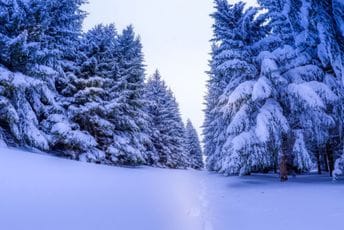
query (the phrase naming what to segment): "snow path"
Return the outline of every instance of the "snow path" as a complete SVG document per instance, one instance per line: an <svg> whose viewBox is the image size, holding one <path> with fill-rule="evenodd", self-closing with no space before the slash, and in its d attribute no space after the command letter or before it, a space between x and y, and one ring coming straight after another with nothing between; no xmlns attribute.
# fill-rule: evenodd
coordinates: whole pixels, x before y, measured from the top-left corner
<svg viewBox="0 0 344 230"><path fill-rule="evenodd" d="M343 181L333 184L327 177L303 176L284 184L279 183L275 176L257 176L241 178L227 178L207 172L145 168L128 169L95 165L71 161L14 150L0 148L0 229L9 230L77 230L104 230L226 230L273 230L340 229L344 215L344 190Z"/></svg>

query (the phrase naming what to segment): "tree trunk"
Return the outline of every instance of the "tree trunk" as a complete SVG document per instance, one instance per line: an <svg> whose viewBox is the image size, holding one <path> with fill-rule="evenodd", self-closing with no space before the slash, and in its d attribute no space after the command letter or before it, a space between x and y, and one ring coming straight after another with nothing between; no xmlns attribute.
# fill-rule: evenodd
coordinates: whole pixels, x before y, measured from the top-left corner
<svg viewBox="0 0 344 230"><path fill-rule="evenodd" d="M292 149L294 142L292 132L290 132L288 133L283 135L282 138L282 153L280 159L280 165L279 163L280 169L280 180L283 182L287 180L288 180L288 161L292 151Z"/></svg>
<svg viewBox="0 0 344 230"><path fill-rule="evenodd" d="M277 173L278 169L277 171L278 166L277 168L277 163L275 160L274 165L273 169L274 173L274 174L278 174Z"/></svg>
<svg viewBox="0 0 344 230"><path fill-rule="evenodd" d="M328 167L330 174L331 178L333 176L334 164L334 158L333 149L330 143L327 143L326 148L326 155L327 157Z"/></svg>
<svg viewBox="0 0 344 230"><path fill-rule="evenodd" d="M288 171L287 162L288 160L286 155L283 155L280 163L280 178L281 182L287 181L288 179Z"/></svg>
<svg viewBox="0 0 344 230"><path fill-rule="evenodd" d="M317 163L317 167L319 176L321 174L322 174L321 164L320 155L320 150L318 150L317 153L316 157Z"/></svg>
<svg viewBox="0 0 344 230"><path fill-rule="evenodd" d="M327 149L327 145L324 151L321 152L324 152L325 150L325 154L322 155L323 161L323 165L324 165L323 169L325 172L329 172L330 171L329 168L328 160Z"/></svg>
<svg viewBox="0 0 344 230"><path fill-rule="evenodd" d="M274 160L273 165L273 170L276 175L278 172L278 150L275 150L273 156L273 162Z"/></svg>

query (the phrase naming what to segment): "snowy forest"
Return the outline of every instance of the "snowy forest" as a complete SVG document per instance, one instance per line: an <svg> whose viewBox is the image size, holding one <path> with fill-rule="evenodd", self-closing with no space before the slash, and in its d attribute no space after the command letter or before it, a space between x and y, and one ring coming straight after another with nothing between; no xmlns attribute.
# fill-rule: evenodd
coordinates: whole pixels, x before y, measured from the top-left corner
<svg viewBox="0 0 344 230"><path fill-rule="evenodd" d="M227 175L248 175L255 172L265 172L284 170L295 173L302 173L317 170L320 175L324 171L336 175L342 174L344 165L343 127L344 41L344 1L337 0L258 0L259 7L246 7L244 3L229 4L227 0L215 0L215 12L211 15L214 20L211 58L206 103L204 130L205 153L207 157L207 169Z"/></svg>
<svg viewBox="0 0 344 230"><path fill-rule="evenodd" d="M131 25L119 32L113 24L100 24L86 32L82 30L83 22L88 13L81 9L86 0L0 0L0 145L37 150L72 159L101 164L133 166L144 165L172 168L203 168L203 152L197 132L190 120L184 125L175 96L157 71L147 79L142 43ZM214 21L211 58L209 66L203 138L207 169L226 175L249 175L253 173L273 173L299 174L315 170L320 174L324 171L336 176L343 174L344 164L343 120L344 116L344 2L339 0L318 1L314 0L258 0L259 7L248 7L242 2L231 4L226 0L214 0L215 10L211 16Z"/></svg>
<svg viewBox="0 0 344 230"><path fill-rule="evenodd" d="M344 203L344 0L50 0L0 0L0 230L92 230L96 229L141 230L332 230L343 228Z"/></svg>
<svg viewBox="0 0 344 230"><path fill-rule="evenodd" d="M162 80L158 71L146 81L144 56L140 39L135 33L133 27L129 26L121 32L117 31L114 25L98 25L86 32L82 31L83 21L88 14L81 9L86 0L0 0L0 146L23 147L73 159L109 165L145 165L174 168L203 168L202 153L197 133L191 122L184 126L180 113L178 104L173 93Z"/></svg>

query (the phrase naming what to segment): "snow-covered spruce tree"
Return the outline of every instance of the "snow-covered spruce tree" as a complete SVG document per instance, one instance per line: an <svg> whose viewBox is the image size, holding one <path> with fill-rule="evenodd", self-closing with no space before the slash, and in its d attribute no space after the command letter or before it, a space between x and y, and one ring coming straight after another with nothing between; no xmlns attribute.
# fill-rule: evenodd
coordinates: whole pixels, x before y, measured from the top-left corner
<svg viewBox="0 0 344 230"><path fill-rule="evenodd" d="M81 8L82 5L88 1L84 0L48 0L44 1L36 0L17 0L26 12L29 12L29 16L25 20L35 40L41 44L41 51L44 52L48 51L53 52L53 56L49 64L62 73L64 73L73 69L73 63L78 54L77 50L78 48L79 40L82 30L82 24L86 14Z"/></svg>
<svg viewBox="0 0 344 230"><path fill-rule="evenodd" d="M189 160L185 148L185 132L184 125L182 121L177 103L172 92L168 90L158 71L148 80L146 87L146 100L148 100L148 113L151 118L151 127L152 125L151 139L158 157L158 161L156 165L161 167L180 168L184 168L189 166Z"/></svg>
<svg viewBox="0 0 344 230"><path fill-rule="evenodd" d="M219 134L222 122L221 117L216 109L215 110L219 98L227 84L228 79L221 74L219 74L216 68L217 64L216 59L217 54L221 52L214 43L212 50L212 60L210 61L211 71L208 73L210 77L207 84L208 91L205 100L206 101L205 118L203 125L203 132L204 140L203 138L204 146L204 153L206 157L206 166L208 170L213 171L217 171L218 167L217 165L219 158L219 150L220 150L218 142L223 139Z"/></svg>
<svg viewBox="0 0 344 230"><path fill-rule="evenodd" d="M325 170L333 171L334 167L334 159L338 156L334 153L338 152L342 152L343 146L344 144L342 140L343 126L343 109L341 105L344 99L343 97L344 57L344 42L343 23L344 13L343 9L344 5L342 1L333 0L331 1L311 1L311 7L310 11L314 16L310 22L310 26L312 26L312 31L317 40L317 55L320 62L318 66L322 68L326 74L325 80L327 85L331 87L332 90L336 91L340 101L333 106L332 111L334 114L334 119L336 124L330 133L330 137L323 148L325 153L322 161ZM339 84L341 80L343 84Z"/></svg>
<svg viewBox="0 0 344 230"><path fill-rule="evenodd" d="M79 48L80 58L76 64L79 70L75 73L75 77L71 78L70 96L70 104L68 109L71 119L79 125L81 129L91 134L95 139L99 149L105 153L106 149L113 143L113 135L114 125L108 120L108 116L105 107L110 100L109 93L109 88L113 85L116 74L117 61L114 56L117 46L117 34L114 25L105 26L98 25L86 33L83 37ZM105 160L105 155L100 154L101 161ZM84 156L92 160L93 156Z"/></svg>
<svg viewBox="0 0 344 230"><path fill-rule="evenodd" d="M218 108L219 98L227 87L230 82L234 80L237 82L241 79L233 79L229 71L227 72L227 63L238 54L231 52L231 43L226 41L228 31L231 31L233 27L229 22L237 23L230 11L230 5L228 5L227 1L219 0L215 2L215 13L211 16L215 19L215 23L213 26L213 30L214 36L212 40L213 45L212 48L212 57L210 63L210 67L211 69L209 73L210 78L207 85L208 89L208 93L206 99L205 120L203 125L204 145L204 152L207 157L206 164L208 170L218 171L220 167L219 163L221 158L222 147L227 138L224 135L224 131L226 124L225 118L222 117ZM243 4L237 6L238 11L242 11ZM233 83L234 86L237 83Z"/></svg>
<svg viewBox="0 0 344 230"><path fill-rule="evenodd" d="M46 39L48 32L54 29L52 26L51 12L45 6L46 1L33 1L8 0L0 2L0 46L2 51L0 57L1 72L0 76L1 92L1 127L5 130L6 136L6 141L15 144L37 148L44 150L58 150L70 149L65 153L71 155L76 158L78 153L91 150L95 144L95 140L87 134L77 130L77 126L73 125L66 116L66 112L60 103L60 97L55 88L55 82L60 76L50 63L54 63L56 48L50 48L45 44L54 44ZM71 22L76 19L69 15ZM76 27L73 31L77 31Z"/></svg>
<svg viewBox="0 0 344 230"><path fill-rule="evenodd" d="M218 93L218 98L214 100L215 105L209 112L213 113L216 122L212 124L205 124L206 129L205 134L210 131L209 136L214 135L213 138L217 138L215 145L215 152L208 156L207 164L214 164L210 161L215 161L215 167L211 166L212 169L226 174L246 174L254 170L262 169L271 165L271 157L268 153L266 143L259 140L256 130L256 121L259 108L265 104L258 102L256 96L251 94L269 94L269 92L264 92L266 84L263 80L257 82L257 70L254 61L254 54L250 48L258 41L262 33L260 29L264 30L264 15L256 17L257 13L257 9L251 8L244 12L244 4L240 3L233 5L229 5L225 0L215 2L217 11L213 15L215 20L214 31L214 40L217 46L216 55L213 56L211 76L215 84L209 86L209 96L220 81L215 79L223 79L222 82L227 84L222 86L222 92ZM262 113L270 113L280 115L280 110L273 101L268 101L263 109ZM282 119L276 119L275 123L285 129L284 120Z"/></svg>
<svg viewBox="0 0 344 230"><path fill-rule="evenodd" d="M316 41L314 33L314 28L308 15L312 14L312 8L309 1L292 1L284 0L278 1L279 10L275 8L277 1L261 0L259 3L267 9L270 20L271 32L264 40L264 47L269 48L260 53L260 63L270 63L268 67L261 66L261 74L265 71L270 72L270 75L279 75L283 81L272 84L277 86L278 91L277 99L281 104L291 129L283 143L281 154L289 157L295 167L300 171L309 170L312 166L311 161L312 151L316 155L320 148L325 144L329 137L329 132L334 126L334 121L331 110L338 98L334 93L332 88L328 87L325 83L329 80L329 76L324 73L316 56ZM280 42L280 46L276 49L274 45L276 40ZM269 66L275 66L269 70ZM285 36L287 32L290 36Z"/></svg>
<svg viewBox="0 0 344 230"><path fill-rule="evenodd" d="M343 21L344 14L343 9L344 3L339 1L334 0L328 1L319 1L313 0L311 4L313 12L314 17L313 22L318 33L319 44L318 45L318 56L324 69L331 69L336 77L341 78L344 84L344 35L341 30L343 30L343 22L337 21L340 17Z"/></svg>
<svg viewBox="0 0 344 230"><path fill-rule="evenodd" d="M304 57L303 61L309 69L312 66L321 69L317 71L313 71L313 77L312 81L318 81L327 85L337 98L330 101L326 100L324 111L331 116L332 121L329 121L320 128L314 129L312 134L307 139L311 141L311 147L315 153L319 173L322 169L332 172L334 165L335 152L342 148L342 144L340 138L343 128L342 122L343 112L341 101L343 101L343 87L340 83L342 77L343 59L344 55L343 50L343 38L340 33L336 28L338 28L335 18L340 13L335 10L339 5L334 1L321 1L301 0L298 2L291 2L292 9L290 13L291 22L296 33L295 40L295 45L299 53L297 60L302 60L300 57ZM299 68L304 69L303 64L298 61Z"/></svg>
<svg viewBox="0 0 344 230"><path fill-rule="evenodd" d="M132 26L128 26L118 37L117 42L117 47L114 54L117 63L116 74L112 76L113 83L109 89L109 94L110 100L106 103L105 108L108 119L113 125L113 138L112 142L106 151L108 159L117 164L143 164L148 157L147 146L150 145L149 135L147 133L148 119L145 107L147 102L144 99L144 87L145 71L144 69L142 47L140 40L135 34Z"/></svg>
<svg viewBox="0 0 344 230"><path fill-rule="evenodd" d="M190 120L188 120L186 126L186 132L185 136L186 140L186 149L190 163L190 167L196 169L202 169L204 166L202 154L202 151L198 135L196 130Z"/></svg>
<svg viewBox="0 0 344 230"><path fill-rule="evenodd" d="M344 26L343 28L344 21L343 17L344 13L344 5L343 1L339 0L332 0L332 10L333 18L335 22L336 26L335 27L338 35L342 36L342 39L344 36Z"/></svg>
<svg viewBox="0 0 344 230"><path fill-rule="evenodd" d="M242 3L233 6L224 1L216 1L217 11L214 15L215 21L213 58L211 64L211 79L209 83L208 106L206 113L205 136L206 152L212 148L213 152L208 155L208 168L227 174L246 174L252 171L261 171L265 168L277 167L279 158L286 157L294 167L300 171L307 171L313 166L312 160L321 146L326 144L335 123L333 113L338 97L334 92L338 91L333 80L321 66L317 54L316 35L313 35L314 27L306 15L311 11L307 1L300 2L283 0L277 1L261 0L260 4L268 11L257 16L257 9L250 9L244 12ZM223 85L219 87L221 82L227 82ZM220 70L224 70L221 77ZM332 86L327 86L330 81Z"/></svg>
<svg viewBox="0 0 344 230"><path fill-rule="evenodd" d="M144 94L144 80L145 76L144 72L142 48L140 41L135 35L131 26L124 30L122 34L117 34L114 25L102 26L104 25L98 25L84 36L84 41L81 47L81 51L84 55L79 63L80 70L73 82L72 92L74 91L70 108L73 120L79 124L82 130L86 130L97 140L98 146L106 155L107 163L114 164L119 164L134 165L146 163L149 157L151 144L147 133L148 125L148 118L146 110L146 104L143 98Z"/></svg>

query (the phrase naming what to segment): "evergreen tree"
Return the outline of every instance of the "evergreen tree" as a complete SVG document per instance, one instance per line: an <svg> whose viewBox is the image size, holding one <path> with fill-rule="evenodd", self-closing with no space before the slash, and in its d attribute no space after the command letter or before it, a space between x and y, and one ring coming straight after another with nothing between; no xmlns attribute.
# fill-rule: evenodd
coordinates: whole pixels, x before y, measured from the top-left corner
<svg viewBox="0 0 344 230"><path fill-rule="evenodd" d="M193 126L190 120L188 120L186 126L186 136L185 134L186 140L186 149L190 162L190 167L194 168L195 169L202 169L204 166L202 156L202 151L200 143L196 129Z"/></svg>
<svg viewBox="0 0 344 230"><path fill-rule="evenodd" d="M334 126L334 121L329 110L335 103L338 98L334 93L330 87L325 84L326 78L324 72L319 66L320 66L315 55L316 40L313 33L314 29L308 16L311 12L311 6L308 1L289 1L285 0L277 2L281 9L276 10L276 2L262 0L260 3L267 9L270 16L270 23L271 31L260 46L264 50L264 46L269 48L259 54L259 61L261 64L261 75L265 73L275 88L275 98L282 108L282 112L286 117L290 128L289 132L285 135L280 136L280 152L281 158L285 157L289 159L289 163L300 171L305 171L310 170L313 165L312 159L329 137L329 132ZM275 44L276 37L280 43L278 48L272 45L265 46L267 44ZM279 145L273 144L275 147Z"/></svg>
<svg viewBox="0 0 344 230"><path fill-rule="evenodd" d="M145 108L146 103L143 99L144 93L144 81L145 77L143 59L142 46L139 38L135 36L132 26L128 26L118 38L118 46L115 52L115 58L117 61L117 69L113 84L109 90L110 101L105 106L109 120L114 126L113 133L113 143L108 147L107 152L108 156L113 162L123 164L139 164L144 163L147 158L147 151L146 146L149 145L149 139L147 132L148 119Z"/></svg>
<svg viewBox="0 0 344 230"><path fill-rule="evenodd" d="M230 5L225 1L216 1L216 11L213 15L215 20L214 31L214 39L217 44L217 53L213 58L211 67L212 69L213 88L209 88L210 92L215 89L219 92L216 100L215 97L215 105L211 112L215 118L210 125L211 127L209 136L213 135L217 140L215 151L207 160L208 165L215 161L215 166L210 166L215 170L227 174L245 174L250 172L253 168L269 166L269 158L266 153L266 145L258 141L255 130L254 125L257 114L258 103L251 99L253 88L255 84L257 76L257 70L253 59L251 58L254 54L251 48L259 37L253 35L259 35L261 32L257 29L263 21L263 17L256 18L257 10L252 8L244 12L244 3L239 3L234 5ZM222 91L217 89L216 85L220 85L218 79L223 83ZM209 128L209 123L204 126ZM205 142L206 148L209 143Z"/></svg>
<svg viewBox="0 0 344 230"><path fill-rule="evenodd" d="M335 92L339 99L329 110L333 115L332 117L335 123L334 128L332 128L326 141L322 149L325 154L320 156L323 158L317 161L322 160L324 169L331 172L334 168L334 160L337 156L337 153L342 151L344 144L341 137L343 132L343 108L341 105L344 99L343 95L344 57L344 44L343 21L344 15L343 6L343 2L336 0L332 0L330 1L311 1L311 9L310 11L314 17L310 24L313 28L313 35L317 40L317 56L320 62L317 66L321 67L325 74L324 82ZM319 173L321 169L318 163ZM337 166L340 165L337 161ZM340 161L341 157L337 160Z"/></svg>
<svg viewBox="0 0 344 230"><path fill-rule="evenodd" d="M144 72L142 48L139 38L136 38L132 27L125 29L122 34L118 35L113 25L106 26L98 25L86 34L81 50L83 57L80 61L80 70L73 82L74 92L71 109L73 120L79 124L82 130L89 132L97 141L99 148L106 153L107 162L113 164L123 164L134 165L146 163L149 153L151 144L147 133L148 125L148 117L146 111L146 103L143 99L144 91L144 80L145 76Z"/></svg>
<svg viewBox="0 0 344 230"><path fill-rule="evenodd" d="M157 72L147 81L146 92L146 98L149 102L149 107L148 109L152 127L151 139L158 157L158 162L156 163L158 166L174 168L184 168L190 165L185 148L185 131L183 123L180 116L178 105L171 91L167 89L166 85L161 79L159 72Z"/></svg>
<svg viewBox="0 0 344 230"><path fill-rule="evenodd" d="M80 66L75 78L73 78L71 92L73 95L68 110L73 121L77 123L81 129L91 134L97 142L98 148L105 152L108 147L113 141L113 135L114 125L109 120L105 106L110 101L109 92L110 87L114 84L116 73L117 62L114 55L117 47L117 34L114 25L105 26L99 25L94 28L85 34L81 43L80 48L81 57L76 66Z"/></svg>
<svg viewBox="0 0 344 230"><path fill-rule="evenodd" d="M230 62L231 59L236 57L237 55L231 52L231 43L225 41L228 31L232 31L233 27L229 22L236 23L237 18L233 18L229 11L231 6L226 1L220 0L215 2L216 13L211 16L215 19L215 23L213 27L214 33L212 51L212 58L210 63L211 71L209 72L210 78L208 82L208 94L206 98L206 118L203 126L204 130L205 155L207 156L207 169L218 171L220 167L219 162L223 144L226 140L223 127L225 127L226 119L222 117L221 113L218 109L219 98L227 87L232 79L227 70L232 68L231 64L236 64ZM244 6L245 5L241 4L236 6L235 10L242 11ZM237 45L242 47L242 43Z"/></svg>
<svg viewBox="0 0 344 230"><path fill-rule="evenodd" d="M3 67L0 75L2 89L0 93L2 97L1 103L2 117L2 126L6 133L6 138L9 142L41 149L46 150L60 151L75 158L81 153L91 150L95 145L95 140L86 133L78 131L78 127L71 123L61 102L61 97L57 92L55 86L55 81L61 77L60 73L51 64L55 58L56 48L51 48L45 44L55 45L54 43L47 40L48 31L53 31L51 15L53 15L53 8L45 8L51 3L47 1L34 1L9 0L0 2L0 20L2 25L0 28L0 44L1 50L4 50L0 58L0 63ZM65 17L72 21L77 19L65 11ZM79 31L75 27L74 31ZM61 25L55 25L62 28Z"/></svg>
<svg viewBox="0 0 344 230"><path fill-rule="evenodd" d="M211 71L209 73L210 78L207 84L208 92L205 99L206 100L205 119L203 124L204 148L204 154L207 156L206 161L206 166L208 170L213 171L217 171L219 167L217 163L219 159L219 152L218 143L220 140L222 144L224 138L220 135L222 120L222 118L216 109L217 102L228 82L228 79L221 74L219 74L216 68L217 64L216 57L220 52L215 43L212 48L212 59L210 62Z"/></svg>
<svg viewBox="0 0 344 230"><path fill-rule="evenodd" d="M335 125L336 112L341 111L336 104L338 97L339 88L334 79L323 67L317 55L317 45L318 27L313 25L309 17L313 10L309 1L294 1L282 0L276 1L264 0L258 1L268 12L258 14L258 8L244 9L243 3L232 5L228 4L226 0L217 0L216 5L216 12L212 15L215 20L213 54L210 73L211 79L208 84L209 92L207 99L206 119L204 127L205 131L205 148L208 168L226 174L247 174L253 171L262 171L273 168L277 171L278 159L287 159L289 163L300 171L310 170L313 165L312 161L320 150L328 141Z"/></svg>

